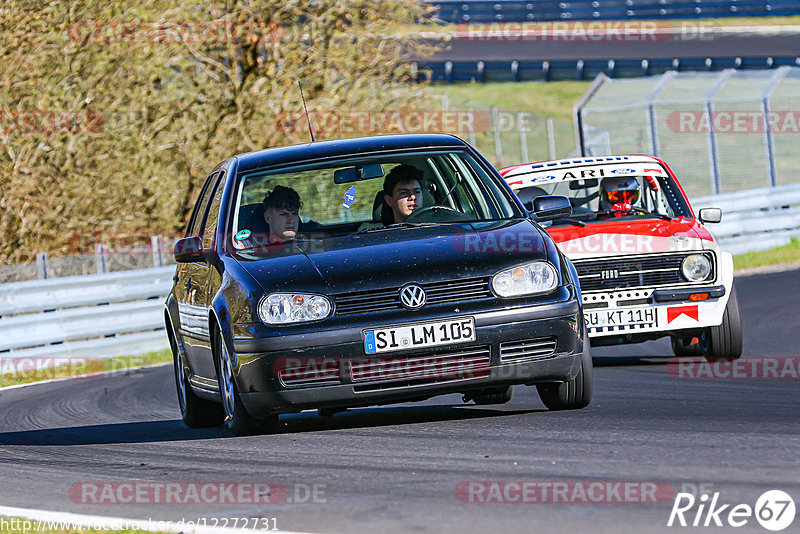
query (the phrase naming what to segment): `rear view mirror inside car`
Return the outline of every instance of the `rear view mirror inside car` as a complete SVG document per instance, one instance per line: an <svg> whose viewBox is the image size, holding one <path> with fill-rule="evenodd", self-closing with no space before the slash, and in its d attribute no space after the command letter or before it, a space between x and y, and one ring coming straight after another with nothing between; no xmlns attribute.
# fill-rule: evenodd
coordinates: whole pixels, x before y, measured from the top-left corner
<svg viewBox="0 0 800 534"><path fill-rule="evenodd" d="M364 166L359 165L354 167L349 167L341 169L337 169L334 173L334 182L337 184L347 183L362 180L377 178L384 176L384 172L381 164L369 164Z"/></svg>
<svg viewBox="0 0 800 534"><path fill-rule="evenodd" d="M598 179L594 178L586 178L588 179L569 181L569 190L575 190L586 189L596 187L599 185Z"/></svg>

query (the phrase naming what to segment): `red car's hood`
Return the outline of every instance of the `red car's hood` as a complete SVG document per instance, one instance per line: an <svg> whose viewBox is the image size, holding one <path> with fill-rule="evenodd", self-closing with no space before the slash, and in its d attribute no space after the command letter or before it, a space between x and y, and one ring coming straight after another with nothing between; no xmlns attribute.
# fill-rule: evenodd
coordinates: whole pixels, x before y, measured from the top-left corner
<svg viewBox="0 0 800 534"><path fill-rule="evenodd" d="M660 219L627 219L619 221L612 220L589 223L584 227L568 224L563 224L546 229L562 251L571 259L594 257L671 252L703 249L702 240L713 241L713 237L700 223L693 219L679 218L671 221Z"/></svg>

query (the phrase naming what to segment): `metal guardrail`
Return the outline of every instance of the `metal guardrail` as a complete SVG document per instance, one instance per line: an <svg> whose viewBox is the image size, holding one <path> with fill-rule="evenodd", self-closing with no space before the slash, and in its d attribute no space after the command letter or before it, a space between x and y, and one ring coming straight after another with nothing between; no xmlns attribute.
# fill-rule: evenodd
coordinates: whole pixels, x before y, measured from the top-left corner
<svg viewBox="0 0 800 534"><path fill-rule="evenodd" d="M86 357L97 358L111 358L120 355L133 355L164 349L168 346L162 318L163 302L171 288L174 266L23 282L0 285L0 358ZM694 208L719 207L723 209L723 223L709 227L723 248L735 254L770 248L788 243L792 237L800 237L800 184L752 190L691 199Z"/></svg>
<svg viewBox="0 0 800 534"><path fill-rule="evenodd" d="M800 238L800 184L743 191L720 195L694 198L691 203L697 209L704 207L720 207L723 212L723 219L721 223L709 226L709 230L714 234L722 248L734 254L741 254L752 251L766 250L789 243L792 238Z"/></svg>
<svg viewBox="0 0 800 534"><path fill-rule="evenodd" d="M439 7L439 18L448 23L472 23L579 20L609 20L697 18L737 16L742 17L793 15L800 14L800 3L796 0L632 0L576 1L488 0L431 0L431 3Z"/></svg>
<svg viewBox="0 0 800 534"><path fill-rule="evenodd" d="M134 355L168 348L162 316L163 302L171 287L175 266L23 282L0 285L0 358L77 357L111 358L120 355Z"/></svg>

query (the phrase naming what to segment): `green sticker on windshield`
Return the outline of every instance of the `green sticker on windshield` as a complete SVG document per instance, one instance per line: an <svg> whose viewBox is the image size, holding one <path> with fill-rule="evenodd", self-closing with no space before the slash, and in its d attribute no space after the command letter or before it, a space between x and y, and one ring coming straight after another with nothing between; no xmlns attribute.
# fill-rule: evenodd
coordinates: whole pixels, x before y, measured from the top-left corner
<svg viewBox="0 0 800 534"><path fill-rule="evenodd" d="M240 231L235 235L235 239L239 241L241 241L246 239L251 236L251 231L247 229L245 229Z"/></svg>

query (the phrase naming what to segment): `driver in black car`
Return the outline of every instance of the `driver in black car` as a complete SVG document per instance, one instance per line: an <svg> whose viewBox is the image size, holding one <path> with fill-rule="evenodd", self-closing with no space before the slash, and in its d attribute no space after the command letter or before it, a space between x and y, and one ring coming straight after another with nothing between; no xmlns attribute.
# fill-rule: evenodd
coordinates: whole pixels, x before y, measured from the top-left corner
<svg viewBox="0 0 800 534"><path fill-rule="evenodd" d="M406 164L401 164L394 168L386 175L383 187L385 203L392 209L395 224L403 222L413 211L421 208L423 204L422 186L423 172L414 166Z"/></svg>

